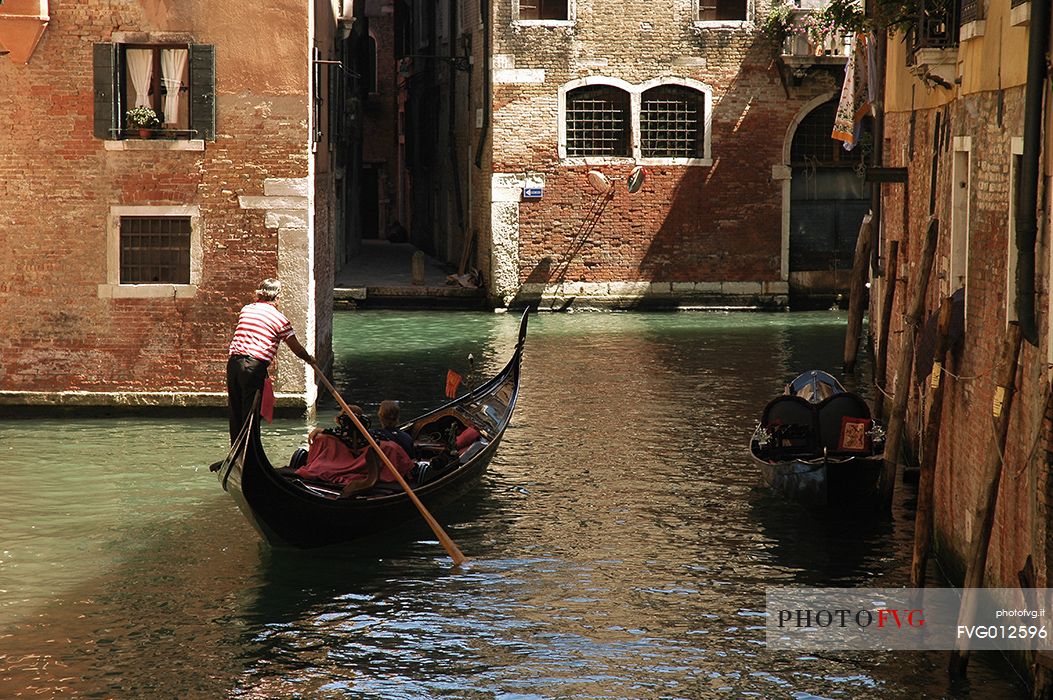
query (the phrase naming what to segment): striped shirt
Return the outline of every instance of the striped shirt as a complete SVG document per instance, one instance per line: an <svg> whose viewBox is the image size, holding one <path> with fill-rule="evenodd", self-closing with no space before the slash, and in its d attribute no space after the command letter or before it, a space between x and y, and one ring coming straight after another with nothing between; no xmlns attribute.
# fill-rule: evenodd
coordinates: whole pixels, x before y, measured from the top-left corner
<svg viewBox="0 0 1053 700"><path fill-rule="evenodd" d="M274 360L281 341L294 335L294 330L289 320L269 302L255 302L244 306L241 310L236 330L229 348L229 355L246 355L268 363Z"/></svg>

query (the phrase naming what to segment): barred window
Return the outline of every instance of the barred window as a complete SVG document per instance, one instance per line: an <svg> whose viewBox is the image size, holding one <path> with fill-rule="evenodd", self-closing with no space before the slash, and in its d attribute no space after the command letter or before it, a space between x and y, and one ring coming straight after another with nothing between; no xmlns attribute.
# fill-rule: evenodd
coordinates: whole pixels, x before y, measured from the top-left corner
<svg viewBox="0 0 1053 700"><path fill-rule="evenodd" d="M566 98L566 119L567 153L568 157L594 157L630 156L630 121L629 94L623 90L609 85L591 85L577 88L568 92Z"/></svg>
<svg viewBox="0 0 1053 700"><path fill-rule="evenodd" d="M860 147L850 151L844 150L840 141L835 140L830 136L838 104L836 98L817 107L804 118L797 127L791 145L790 162L795 165L846 165L853 166L858 163L863 151L872 140L872 120L864 117L860 139Z"/></svg>
<svg viewBox="0 0 1053 700"><path fill-rule="evenodd" d="M747 12L747 0L698 0L698 21L722 21L745 20Z"/></svg>
<svg viewBox="0 0 1053 700"><path fill-rule="evenodd" d="M699 158L704 156L705 95L699 91L679 85L662 85L643 92L640 115L641 147L643 157Z"/></svg>
<svg viewBox="0 0 1053 700"><path fill-rule="evenodd" d="M519 20L569 20L569 0L519 0Z"/></svg>
<svg viewBox="0 0 1053 700"><path fill-rule="evenodd" d="M120 284L149 284L153 283L190 284L190 256L191 222L190 217L143 216L139 217L120 217Z"/></svg>

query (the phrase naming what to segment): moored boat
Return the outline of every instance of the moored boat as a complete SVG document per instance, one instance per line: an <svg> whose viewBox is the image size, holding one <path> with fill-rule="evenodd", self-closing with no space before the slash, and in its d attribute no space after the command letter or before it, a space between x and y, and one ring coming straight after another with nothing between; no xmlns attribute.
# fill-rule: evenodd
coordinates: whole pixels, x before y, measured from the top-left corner
<svg viewBox="0 0 1053 700"><path fill-rule="evenodd" d="M274 468L249 425L218 469L220 484L234 499L244 515L266 541L275 546L309 548L347 542L421 518L421 513L399 485L383 485L345 497L342 486L311 481ZM478 482L494 455L512 416L518 396L521 364L529 314L524 311L513 356L499 373L467 394L399 426L413 437L418 467L408 481L415 494L429 510L442 507L460 498ZM377 459L370 451L370 461Z"/></svg>
<svg viewBox="0 0 1053 700"><path fill-rule="evenodd" d="M759 467L764 481L773 490L794 501L813 507L884 508L889 505L895 475L887 472L884 457L884 435L882 426L874 420L864 399L853 392L849 392L831 375L818 369L801 374L787 385L785 393L772 399L765 407L759 424L750 441L750 452Z"/></svg>

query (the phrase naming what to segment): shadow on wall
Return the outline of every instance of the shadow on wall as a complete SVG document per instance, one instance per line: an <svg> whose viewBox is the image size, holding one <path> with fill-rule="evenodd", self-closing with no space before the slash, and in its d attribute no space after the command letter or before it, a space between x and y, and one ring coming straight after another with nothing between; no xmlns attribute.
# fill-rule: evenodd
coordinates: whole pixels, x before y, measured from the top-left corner
<svg viewBox="0 0 1053 700"><path fill-rule="evenodd" d="M799 106L785 97L777 67L772 64L767 40L758 39L724 94L715 93L711 127L711 166L650 167L648 182L639 196L654 203L657 194L667 194L657 229L640 264L641 278L657 281L696 282L778 280L780 273L782 205L781 186L771 178L771 165L782 163L783 140L787 125ZM766 92L771 93L768 100L756 98Z"/></svg>

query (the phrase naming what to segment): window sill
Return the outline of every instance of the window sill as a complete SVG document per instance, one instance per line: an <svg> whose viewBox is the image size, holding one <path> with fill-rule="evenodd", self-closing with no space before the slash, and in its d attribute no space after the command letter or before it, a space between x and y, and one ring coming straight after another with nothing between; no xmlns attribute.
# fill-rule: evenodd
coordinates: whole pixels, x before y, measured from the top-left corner
<svg viewBox="0 0 1053 700"><path fill-rule="evenodd" d="M650 166L674 166L697 167L711 166L713 162L711 158L694 158L672 157L643 157L637 161L639 165Z"/></svg>
<svg viewBox="0 0 1053 700"><path fill-rule="evenodd" d="M196 295L197 285L177 284L99 284L98 289L98 298L105 298L190 298Z"/></svg>
<svg viewBox="0 0 1053 700"><path fill-rule="evenodd" d="M572 27L576 24L576 20L556 20L534 19L517 19L512 22L513 27Z"/></svg>
<svg viewBox="0 0 1053 700"><path fill-rule="evenodd" d="M123 139L121 140L105 140L104 144L107 151L196 151L201 152L205 150L205 141L201 139Z"/></svg>
<svg viewBox="0 0 1053 700"><path fill-rule="evenodd" d="M712 157L702 158L670 158L651 157L647 158L617 157L563 157L560 161L561 165L569 167L583 166L587 167L606 166L633 166L637 165L652 166L674 166L697 167L711 166L713 162Z"/></svg>
<svg viewBox="0 0 1053 700"><path fill-rule="evenodd" d="M1010 13L1010 26L1028 26L1030 21L1030 1L1028 1L1012 7Z"/></svg>
<svg viewBox="0 0 1053 700"><path fill-rule="evenodd" d="M974 20L961 25L960 30L959 41L962 42L972 39L984 36L986 20Z"/></svg>
<svg viewBox="0 0 1053 700"><path fill-rule="evenodd" d="M586 166L590 167L597 166L622 165L636 165L636 160L630 156L588 157L575 156L573 157L561 157L560 164L566 166Z"/></svg>
<svg viewBox="0 0 1053 700"><path fill-rule="evenodd" d="M741 30L748 29L753 27L753 23L744 19L742 20L696 20L692 23L695 29Z"/></svg>

